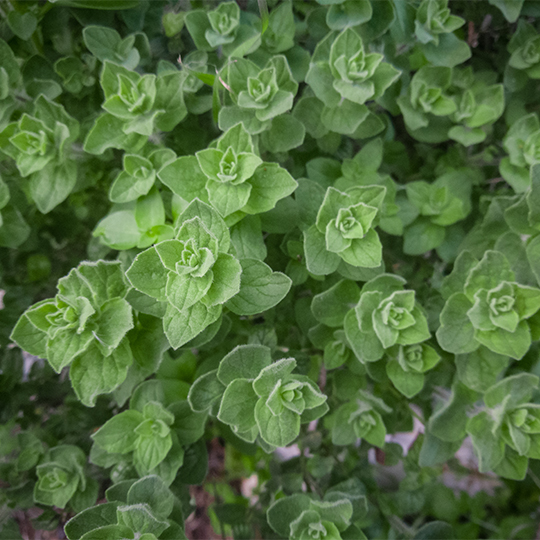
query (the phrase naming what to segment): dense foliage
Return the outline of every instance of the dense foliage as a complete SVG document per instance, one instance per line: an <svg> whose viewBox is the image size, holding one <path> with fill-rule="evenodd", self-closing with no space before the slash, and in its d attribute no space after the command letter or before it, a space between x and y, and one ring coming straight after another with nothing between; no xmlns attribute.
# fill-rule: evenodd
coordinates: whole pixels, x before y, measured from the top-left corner
<svg viewBox="0 0 540 540"><path fill-rule="evenodd" d="M63 529L70 540L167 539L222 537L308 540L538 538L540 470L540 2L533 0L236 0L0 0L0 289L0 539L21 538L19 531Z"/></svg>

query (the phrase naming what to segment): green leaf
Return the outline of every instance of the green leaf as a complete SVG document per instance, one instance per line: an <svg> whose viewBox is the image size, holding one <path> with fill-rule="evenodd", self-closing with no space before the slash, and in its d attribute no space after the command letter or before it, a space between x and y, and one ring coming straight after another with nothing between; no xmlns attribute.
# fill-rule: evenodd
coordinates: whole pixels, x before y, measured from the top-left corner
<svg viewBox="0 0 540 540"><path fill-rule="evenodd" d="M517 20L520 14L523 4L524 0L489 0L490 4L495 6L500 9L507 21L513 23Z"/></svg>
<svg viewBox="0 0 540 540"><path fill-rule="evenodd" d="M466 435L466 428L468 419L467 414L471 407L478 397L477 393L467 388L457 380L452 386L452 393L450 399L439 408L431 417L429 421L429 431L439 439L448 442L461 441Z"/></svg>
<svg viewBox="0 0 540 540"><path fill-rule="evenodd" d="M236 185L218 182L208 179L207 186L209 196L209 200L213 207L224 217L226 217L244 208L248 204L252 187L248 182Z"/></svg>
<svg viewBox="0 0 540 540"><path fill-rule="evenodd" d="M155 248L153 247L140 253L135 259L126 273L126 276L132 285L139 291L160 301L167 301L166 290L168 273L163 264Z"/></svg>
<svg viewBox="0 0 540 540"><path fill-rule="evenodd" d="M267 346L252 344L254 345L240 345L236 347L221 360L217 375L218 379L226 386L233 382L236 379L255 379L259 374L261 370L270 365L272 361L270 350Z"/></svg>
<svg viewBox="0 0 540 540"><path fill-rule="evenodd" d="M73 162L59 163L61 164L50 163L43 168L32 175L30 179L30 193L40 212L44 213L48 213L59 204L64 201L71 192L77 181L77 165Z"/></svg>
<svg viewBox="0 0 540 540"><path fill-rule="evenodd" d="M191 387L188 396L188 401L193 411L198 412L203 412L209 409L216 402L221 399L226 387L217 377L218 370L213 370L203 375L197 379Z"/></svg>
<svg viewBox="0 0 540 540"><path fill-rule="evenodd" d="M222 306L220 305L209 307L202 303L197 303L186 309L181 311L169 305L163 319L164 330L170 345L176 349L187 343L220 317L222 310Z"/></svg>
<svg viewBox="0 0 540 540"><path fill-rule="evenodd" d="M445 236L445 227L434 224L428 219L424 218L419 218L410 226L405 229L404 236L404 252L410 255L420 255L425 253L440 246L444 240Z"/></svg>
<svg viewBox="0 0 540 540"><path fill-rule="evenodd" d="M370 2L367 0L361 0L355 1L347 0L339 4L335 4L331 5L327 13L326 21L330 29L335 30L339 30L351 26L357 26L370 20L372 15L372 8Z"/></svg>
<svg viewBox="0 0 540 540"><path fill-rule="evenodd" d="M312 137L316 139L325 136L328 132L328 130L322 122L321 117L324 105L320 100L314 97L302 97L296 104L292 112L293 116L299 120L303 125L307 133Z"/></svg>
<svg viewBox="0 0 540 540"><path fill-rule="evenodd" d="M290 536L290 524L296 519L305 511L309 509L311 499L307 495L299 493L276 500L268 509L266 514L268 523L274 531L284 538Z"/></svg>
<svg viewBox="0 0 540 540"><path fill-rule="evenodd" d="M132 484L128 491L126 501L128 505L144 504L148 504L155 516L165 519L170 515L173 510L175 498L173 494L164 483L162 479L155 475L151 475L138 480Z"/></svg>
<svg viewBox="0 0 540 540"><path fill-rule="evenodd" d="M494 408L498 405L503 404L507 407L514 407L523 403L530 401L534 391L538 388L539 378L535 375L528 373L520 373L506 378L489 388L484 397L484 400L487 407Z"/></svg>
<svg viewBox="0 0 540 540"><path fill-rule="evenodd" d="M274 163L262 163L255 171L252 177L247 180L251 186L248 202L242 207L242 211L251 214L256 214L266 212L274 208L277 202L294 192L298 184L290 174L285 169Z"/></svg>
<svg viewBox="0 0 540 540"><path fill-rule="evenodd" d="M326 247L326 242L325 235L319 231L315 224L304 231L304 246L307 270L315 275L327 275L332 273L337 270L341 260L338 254L329 252Z"/></svg>
<svg viewBox="0 0 540 540"><path fill-rule="evenodd" d="M0 246L2 247L15 248L24 243L30 235L31 229L24 219L19 210L12 206L8 206L1 209L0 221L4 221L0 226Z"/></svg>
<svg viewBox="0 0 540 540"><path fill-rule="evenodd" d="M238 378L232 381L227 387L223 395L218 415L219 420L234 427L236 431L243 432L252 429L256 424L254 411L259 397L253 389L252 380Z"/></svg>
<svg viewBox="0 0 540 540"><path fill-rule="evenodd" d="M109 393L116 389L126 378L128 369L134 360L127 340L125 340L108 356L104 356L98 348L94 346L77 357L70 367L69 375L74 390L81 403L92 408L98 395Z"/></svg>
<svg viewBox="0 0 540 540"><path fill-rule="evenodd" d="M128 410L114 416L103 425L97 432L92 435L92 438L98 445L109 453L117 453L122 454L134 451L138 437L135 430L144 419L140 412L133 410Z"/></svg>
<svg viewBox="0 0 540 540"><path fill-rule="evenodd" d="M257 216L246 216L238 223L231 227L231 239L237 258L241 259L248 258L263 260L266 258L267 250L263 237L260 218Z"/></svg>
<svg viewBox="0 0 540 540"><path fill-rule="evenodd" d="M180 311L189 309L206 295L212 284L213 276L211 271L207 272L204 276L196 277L189 275L179 275L172 271L168 274L166 290L167 299L173 307Z"/></svg>
<svg viewBox="0 0 540 540"><path fill-rule="evenodd" d="M484 392L497 381L500 374L505 370L508 365L509 361L508 357L494 353L489 349L485 347L480 347L475 351L468 354L456 355L456 365L460 381L468 387L479 392Z"/></svg>
<svg viewBox="0 0 540 540"><path fill-rule="evenodd" d="M121 298L114 298L105 302L101 307L99 318L99 326L95 331L94 335L107 355L112 350L116 349L126 333L134 327L131 307L125 299Z"/></svg>
<svg viewBox="0 0 540 540"><path fill-rule="evenodd" d="M531 345L531 336L529 327L526 321L521 321L514 332L510 332L502 328L498 328L493 331L489 331L475 330L475 339L495 353L509 356L517 360L521 359L527 352Z"/></svg>
<svg viewBox="0 0 540 540"><path fill-rule="evenodd" d="M494 433L493 421L487 412L483 411L468 420L467 425L467 432L470 436L476 453L478 458L480 472L487 472L494 469L500 463L504 457L505 451L505 443L500 439L498 439Z"/></svg>
<svg viewBox="0 0 540 540"><path fill-rule="evenodd" d="M373 331L367 332L361 331L355 310L351 309L347 314L344 321L344 326L346 337L359 361L363 363L368 362L374 362L380 359L384 354L384 349L378 337Z"/></svg>
<svg viewBox="0 0 540 540"><path fill-rule="evenodd" d="M273 153L285 152L298 147L304 142L305 130L303 123L294 116L289 114L286 114L275 117L272 121L270 129L264 132L262 136L263 144Z"/></svg>
<svg viewBox="0 0 540 540"><path fill-rule="evenodd" d="M133 532L131 528L120 525L115 524L111 525L106 525L102 527L99 527L82 536L79 540L125 540L131 536L133 539ZM70 1L68 0L59 0L62 1ZM70 0L74 2L76 0Z"/></svg>
<svg viewBox="0 0 540 540"><path fill-rule="evenodd" d="M86 26L83 31L83 39L87 47L94 56L102 61L109 60L120 64L129 69L133 69L138 65L140 58L139 52L133 48L134 42L134 36L129 36L123 40L119 34L113 29L102 26Z"/></svg>
<svg viewBox="0 0 540 540"><path fill-rule="evenodd" d="M133 210L121 210L114 211L107 216L98 223L93 233L93 237L101 237L102 242L112 248L120 250L126 249L130 249L136 246L141 238L141 234L138 227Z"/></svg>
<svg viewBox="0 0 540 540"><path fill-rule="evenodd" d="M527 259L530 265L530 267L536 278L538 284L540 284L540 235L533 238L527 245L526 250Z"/></svg>
<svg viewBox="0 0 540 540"><path fill-rule="evenodd" d="M242 272L239 293L226 303L226 307L238 315L254 315L266 311L279 303L286 295L289 291L292 283L288 277L280 272L273 272L269 266L262 262L255 259L244 259L240 261L242 268Z"/></svg>
<svg viewBox="0 0 540 540"><path fill-rule="evenodd" d="M163 437L158 435L150 435L138 438L133 456L134 465L142 470L150 472L164 460L172 446L172 439L170 433Z"/></svg>
<svg viewBox="0 0 540 540"><path fill-rule="evenodd" d="M78 540L86 533L92 531L97 528L115 524L116 522L116 510L118 506L118 502L108 502L84 510L73 517L67 522L64 529L66 535L69 540Z"/></svg>
<svg viewBox="0 0 540 540"><path fill-rule="evenodd" d="M370 268L376 268L380 266L382 261L382 245L378 235L375 230L370 229L363 238L357 238L353 239L350 246L339 252L339 256L347 263L355 267Z"/></svg>
<svg viewBox="0 0 540 540"><path fill-rule="evenodd" d="M175 71L159 74L156 81L156 98L153 107L163 113L156 118L155 125L156 129L166 132L172 131L176 125L182 121L186 116L188 111L184 102L183 89L182 91L183 73Z"/></svg>
<svg viewBox="0 0 540 540"><path fill-rule="evenodd" d="M242 268L239 261L232 255L221 253L212 268L213 276L213 281L203 300L206 305L214 306L218 304L222 304L234 296L240 291Z"/></svg>
<svg viewBox="0 0 540 540"><path fill-rule="evenodd" d="M369 110L366 106L348 100L344 100L338 105L331 108L327 106L323 108L321 119L322 123L328 130L345 135L353 135L362 123L369 116Z"/></svg>
<svg viewBox="0 0 540 540"><path fill-rule="evenodd" d="M507 447L503 458L494 469L494 471L497 475L514 480L524 480L526 476L528 468L528 458L525 456L521 456L511 448Z"/></svg>
<svg viewBox="0 0 540 540"><path fill-rule="evenodd" d="M207 417L207 412L194 412L187 401L182 400L174 403L168 407L168 410L174 414L175 418L175 422L172 427L178 438L180 444L186 446L194 443L204 435Z"/></svg>
<svg viewBox="0 0 540 540"><path fill-rule="evenodd" d="M74 329L60 329L55 335L54 340L49 338L47 345L47 350L46 357L53 369L58 373L65 367L71 363L76 356L82 353L87 349L94 338L90 330L86 330L80 334Z"/></svg>
<svg viewBox="0 0 540 540"><path fill-rule="evenodd" d="M422 50L426 58L432 65L437 66L454 67L468 60L471 56L471 49L467 44L452 33L439 34L439 41L438 46L431 42L422 46Z"/></svg>
<svg viewBox="0 0 540 540"><path fill-rule="evenodd" d="M7 18L7 22L10 28L15 35L25 41L29 40L34 33L37 27L38 21L34 15L29 11L22 13L15 11L9 11Z"/></svg>
<svg viewBox="0 0 540 540"><path fill-rule="evenodd" d="M472 352L477 349L479 345L475 338L475 330L467 315L467 311L472 308L472 304L464 293L454 293L448 299L441 313L440 318L441 325L436 333L438 342L443 349L454 354L464 354Z"/></svg>
<svg viewBox="0 0 540 540"><path fill-rule="evenodd" d="M406 372L399 364L397 361L391 361L386 364L386 372L389 378L397 389L397 390L410 399L420 392L424 385L424 374L410 371Z"/></svg>
<svg viewBox="0 0 540 540"><path fill-rule="evenodd" d="M84 143L84 151L93 154L101 154L109 148L117 148L132 152L137 152L145 143L148 138L137 133L132 133L126 134L123 129L124 123L122 120L110 114L106 113L99 116L92 128L88 133Z"/></svg>
<svg viewBox="0 0 540 540"><path fill-rule="evenodd" d="M159 520L152 513L148 504L142 504L119 507L117 511L118 525L128 527L132 531L140 534L141 540L145 540L143 537L150 533L157 537L169 526L168 522Z"/></svg>
<svg viewBox="0 0 540 540"><path fill-rule="evenodd" d="M273 446L280 447L286 446L293 442L300 433L300 416L285 408L280 415L275 416L267 406L262 398L258 400L255 409L255 418L260 431L261 436L264 441Z"/></svg>
<svg viewBox="0 0 540 540"><path fill-rule="evenodd" d="M455 538L453 528L450 524L442 521L433 521L422 526L416 533L413 538L413 540L436 540L444 538L445 539L451 540Z"/></svg>
<svg viewBox="0 0 540 540"><path fill-rule="evenodd" d="M166 164L163 168L158 171L158 177L163 184L170 188L173 192L189 202L197 198L206 203L208 202L208 197L206 189L207 178L199 167L198 159L194 156L182 156L171 162Z"/></svg>
<svg viewBox="0 0 540 540"><path fill-rule="evenodd" d="M331 327L342 327L345 316L358 302L360 298L360 290L354 281L342 280L329 289L319 294L314 297L311 305L311 309L314 316L319 322Z"/></svg>
<svg viewBox="0 0 540 540"><path fill-rule="evenodd" d="M20 348L31 354L42 358L46 356L47 334L43 331L38 329L30 320L26 314L23 314L18 321L13 330L10 337Z"/></svg>

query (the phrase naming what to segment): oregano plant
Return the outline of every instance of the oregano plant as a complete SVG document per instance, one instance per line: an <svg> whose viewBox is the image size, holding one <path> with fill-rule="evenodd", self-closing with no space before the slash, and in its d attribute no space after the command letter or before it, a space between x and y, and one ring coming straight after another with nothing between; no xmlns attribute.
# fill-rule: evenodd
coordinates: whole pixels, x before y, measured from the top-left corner
<svg viewBox="0 0 540 540"><path fill-rule="evenodd" d="M352 540L531 539L539 535L540 437L540 97L540 3L535 0L491 0L480 2L429 0L0 0L0 540L41 538L161 540L228 539Z"/></svg>

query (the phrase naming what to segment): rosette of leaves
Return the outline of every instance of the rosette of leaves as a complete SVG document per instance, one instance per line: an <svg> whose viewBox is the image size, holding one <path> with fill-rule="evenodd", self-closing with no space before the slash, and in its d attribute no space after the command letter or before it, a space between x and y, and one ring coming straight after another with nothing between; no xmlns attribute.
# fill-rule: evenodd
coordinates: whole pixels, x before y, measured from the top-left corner
<svg viewBox="0 0 540 540"><path fill-rule="evenodd" d="M149 74L142 75L106 60L101 73L100 82L106 99L102 105L106 113L99 116L86 138L84 146L85 151L92 154L101 154L108 148L117 148L136 153L155 131L171 131L187 114L182 91L183 74L179 71L165 70L157 75Z"/></svg>
<svg viewBox="0 0 540 540"><path fill-rule="evenodd" d="M406 184L406 192L408 200L415 210L408 215L414 220L404 229L404 252L411 255L418 255L439 247L444 241L447 234L447 228L457 222L465 219L471 210L470 196L472 184L470 170L464 169L449 172L439 177L431 184L424 181L416 181Z"/></svg>
<svg viewBox="0 0 540 540"><path fill-rule="evenodd" d="M423 0L417 10L415 22L415 34L418 40L422 43L427 43L434 42L437 46L440 42L441 35L453 32L465 24L465 20L460 17L453 15L448 7L448 0Z"/></svg>
<svg viewBox="0 0 540 540"><path fill-rule="evenodd" d="M123 250L134 248L145 248L157 242L172 239L174 235L174 227L167 222L167 217L163 200L158 188L154 185L148 193L128 202L115 204L111 208L110 213L96 225L93 236L101 239L102 243L114 249ZM134 197L139 190L143 191L154 178L153 171L146 170L144 158L132 155L127 161L128 165L128 170L125 175L120 174L110 191L115 198ZM133 172L138 177L137 181L133 176L129 176L129 172ZM134 184L130 185L130 179L134 179ZM143 166L137 169L137 165Z"/></svg>
<svg viewBox="0 0 540 540"><path fill-rule="evenodd" d="M202 51L212 51L219 47L223 47L223 53L227 56L241 56L255 50L260 44L260 31L248 24L242 24L240 8L235 1L220 3L214 10L208 11L198 9L187 12L185 16L185 24L197 48ZM238 54L241 50L243 54Z"/></svg>
<svg viewBox="0 0 540 540"><path fill-rule="evenodd" d="M4 128L6 124L9 120L12 113L17 107L17 103L12 91L18 87L21 81L21 73L19 65L13 52L8 44L4 40L0 39L0 131Z"/></svg>
<svg viewBox="0 0 540 540"><path fill-rule="evenodd" d="M79 123L69 115L62 106L48 100L43 94L35 100L32 114L23 113L18 120L7 125L0 134L0 151L13 159L21 176L28 179L28 192L41 213L47 213L67 198L77 182L77 165L72 155L72 143L77 139L79 132Z"/></svg>
<svg viewBox="0 0 540 540"><path fill-rule="evenodd" d="M402 345L391 347L387 353L386 373L398 391L410 399L420 392L424 386L425 378L424 373L435 367L440 360L440 356L434 348L424 343L416 343L418 344L404 346Z"/></svg>
<svg viewBox="0 0 540 540"><path fill-rule="evenodd" d="M296 494L279 499L270 506L267 511L267 519L270 526L281 537L293 540L312 540L324 538L330 540L342 540L341 532L347 531L353 533L358 540L366 539L361 531L351 524L354 510L353 505L348 498L343 497L344 493L328 491L322 500L316 500L304 494Z"/></svg>
<svg viewBox="0 0 540 540"><path fill-rule="evenodd" d="M503 113L505 105L503 84L490 84L496 80L496 73L483 73L481 77L475 75L470 67L463 70L453 69L453 86L459 88L460 92L456 98L457 110L452 116L452 120L460 125L453 126L448 133L449 137L465 146L470 146L484 141L487 136L487 128L500 118Z"/></svg>
<svg viewBox="0 0 540 540"><path fill-rule="evenodd" d="M99 485L96 480L86 476L85 469L87 459L85 454L79 447L71 445L61 445L48 450L41 460L36 469L38 480L34 487L34 498L35 502L49 506L55 506L63 509L69 504L77 513L95 504L98 494Z"/></svg>
<svg viewBox="0 0 540 540"><path fill-rule="evenodd" d="M414 74L405 94L397 98L397 103L403 115L407 131L416 139L422 142L436 143L446 141L449 137L448 132L452 125L450 116L457 111L457 105L454 99L450 96L449 91L452 80L452 69L448 67L440 67L424 66Z"/></svg>
<svg viewBox="0 0 540 540"><path fill-rule="evenodd" d="M415 290L404 290L405 280L395 275L383 274L366 283L362 288L359 301L355 308L350 310L345 317L344 325L346 336L358 359L363 363L376 361L383 357L385 351L396 345L406 346L421 343L430 337L427 321L422 309L415 299Z"/></svg>
<svg viewBox="0 0 540 540"><path fill-rule="evenodd" d="M45 358L56 372L60 373L64 367L69 366L71 383L79 399L87 406L93 406L97 395L110 392L123 382L133 358L126 333L134 327L132 309L125 297L129 289L119 262L99 261L95 262L84 262L59 281L57 286L58 292L54 298L41 301L25 311L14 328L11 337L23 350L41 358Z"/></svg>
<svg viewBox="0 0 540 540"><path fill-rule="evenodd" d="M507 157L502 158L499 168L502 177L511 185L515 192L520 193L526 190L530 185L530 167L537 163L540 163L540 123L536 113L531 113L520 118L511 125L506 134L503 140L503 147L508 153Z"/></svg>
<svg viewBox="0 0 540 540"><path fill-rule="evenodd" d="M166 485L172 484L184 462L184 447L191 445L200 439L204 433L207 414L203 413L193 412L185 399L178 399L180 394L187 394L187 383L181 383L177 380L159 378L144 381L133 390L133 385L123 392L130 396L129 409L109 419L93 436L95 441L90 453L90 461L97 466L110 469L111 480L115 483L125 479L152 474L158 475Z"/></svg>
<svg viewBox="0 0 540 540"><path fill-rule="evenodd" d="M526 475L529 458L540 459L540 406L536 403L531 403L531 399L538 387L539 377L528 373L521 373L504 379L489 388L485 393L483 398L486 409L471 417L467 423L467 432L471 437L478 459L480 472L494 471L498 475L516 480L522 480Z"/></svg>
<svg viewBox="0 0 540 540"><path fill-rule="evenodd" d="M331 33L319 44L315 50L306 79L316 97L325 104L320 119L327 129L335 132L353 136L361 127L364 122L372 121L377 127L368 134L361 132L362 138L376 135L384 126L369 110L365 103L382 97L388 87L399 78L400 72L390 64L383 61L384 55L366 52L362 38L351 28L347 28L336 37Z"/></svg>
<svg viewBox="0 0 540 540"><path fill-rule="evenodd" d="M360 390L353 399L340 406L333 415L332 420L332 443L339 446L352 444L358 439L364 439L367 443L380 448L384 447L387 430L382 417L383 414L391 413L392 409L385 404L383 400L364 391Z"/></svg>
<svg viewBox="0 0 540 540"><path fill-rule="evenodd" d="M85 510L69 520L65 527L66 536L70 540L90 540L94 538L156 540L160 538L172 538L180 540L186 540L182 525L183 521L182 514L178 507L178 501L170 490L157 475L149 475L137 480L128 480L122 481L113 486L106 491L107 502Z"/></svg>
<svg viewBox="0 0 540 540"><path fill-rule="evenodd" d="M149 152L147 156L136 154L124 154L123 159L123 169L114 180L109 192L109 197L112 202L117 203L122 203L129 202L147 194L153 186L156 179L157 171L162 168L165 164L175 159L176 156L173 151L167 148L159 148Z"/></svg>
<svg viewBox="0 0 540 540"><path fill-rule="evenodd" d="M537 313L540 308L540 289L517 283L513 272L507 259L501 252L488 250L479 262L469 251L462 252L456 261L453 272L443 281L443 289L446 303L440 315L441 325L437 332L438 342L444 350L457 354L472 352L482 344L493 352L519 360L527 353L533 340L538 339Z"/></svg>
<svg viewBox="0 0 540 540"><path fill-rule="evenodd" d="M290 110L293 105L293 101L298 89L298 84L293 77L286 57L282 55L276 55L271 57L262 69L250 60L240 58L226 65L221 72L220 76L228 91L228 95L234 104L223 107L219 114L219 125L221 129L225 130L241 121L247 130L252 134L260 133L268 128L272 119Z"/></svg>
<svg viewBox="0 0 540 540"><path fill-rule="evenodd" d="M518 28L508 45L508 51L511 55L508 64L509 67L524 73L531 79L540 79L540 36L532 25L524 20L520 20L518 24Z"/></svg>
<svg viewBox="0 0 540 540"><path fill-rule="evenodd" d="M297 183L285 169L274 163L263 162L255 153L251 136L241 124L237 124L222 135L213 147L197 152L196 156L183 156L168 164L158 172L158 178L175 193L190 203L196 197L211 204L231 225L238 221L246 214L256 214L270 211L279 200L289 195L295 190Z"/></svg>
<svg viewBox="0 0 540 540"><path fill-rule="evenodd" d="M292 373L296 366L296 359L287 358L272 362L269 348L261 345L246 345L237 347L221 361L218 369L210 372L197 379L191 388L188 398L193 411L203 411L212 408L219 420L230 426L237 436L249 442L254 442L259 434L264 449L270 451L276 447L287 446L297 438L300 432L300 425L321 417L327 412L326 397L309 377Z"/></svg>
<svg viewBox="0 0 540 540"><path fill-rule="evenodd" d="M382 246L378 235L374 228L377 224L386 191L385 186L357 186L342 192L332 187L328 188L324 199L317 215L316 223L304 232L304 245L308 270L315 274L329 274L336 270L342 260L355 267L371 268L380 267L382 260Z"/></svg>
<svg viewBox="0 0 540 540"><path fill-rule="evenodd" d="M465 24L465 19L452 14L448 6L448 0L423 0L416 11L415 28L415 36L421 44L420 48L430 63L437 66L453 67L467 60L472 55L469 46L463 41L457 38L454 32Z"/></svg>
<svg viewBox="0 0 540 540"><path fill-rule="evenodd" d="M173 432L171 428L175 420L174 414L169 411L159 401L146 401L144 405L124 411L114 416L103 425L92 437L96 445L108 454L131 454L131 459L135 468L140 476L159 473L158 465L162 464L173 447ZM183 455L183 451L176 440L176 451ZM181 458L176 469L183 463ZM135 402L135 406L141 404Z"/></svg>
<svg viewBox="0 0 540 540"><path fill-rule="evenodd" d="M224 222L214 210L196 200L188 211L201 207L206 215L205 222L197 215L181 222L174 238L159 243L137 255L126 274L135 289L167 305L163 321L165 333L172 347L177 348L191 340L208 326L219 319L224 303L239 292L242 268L238 260L228 253L230 242L229 232ZM189 215L184 213L184 219Z"/></svg>

